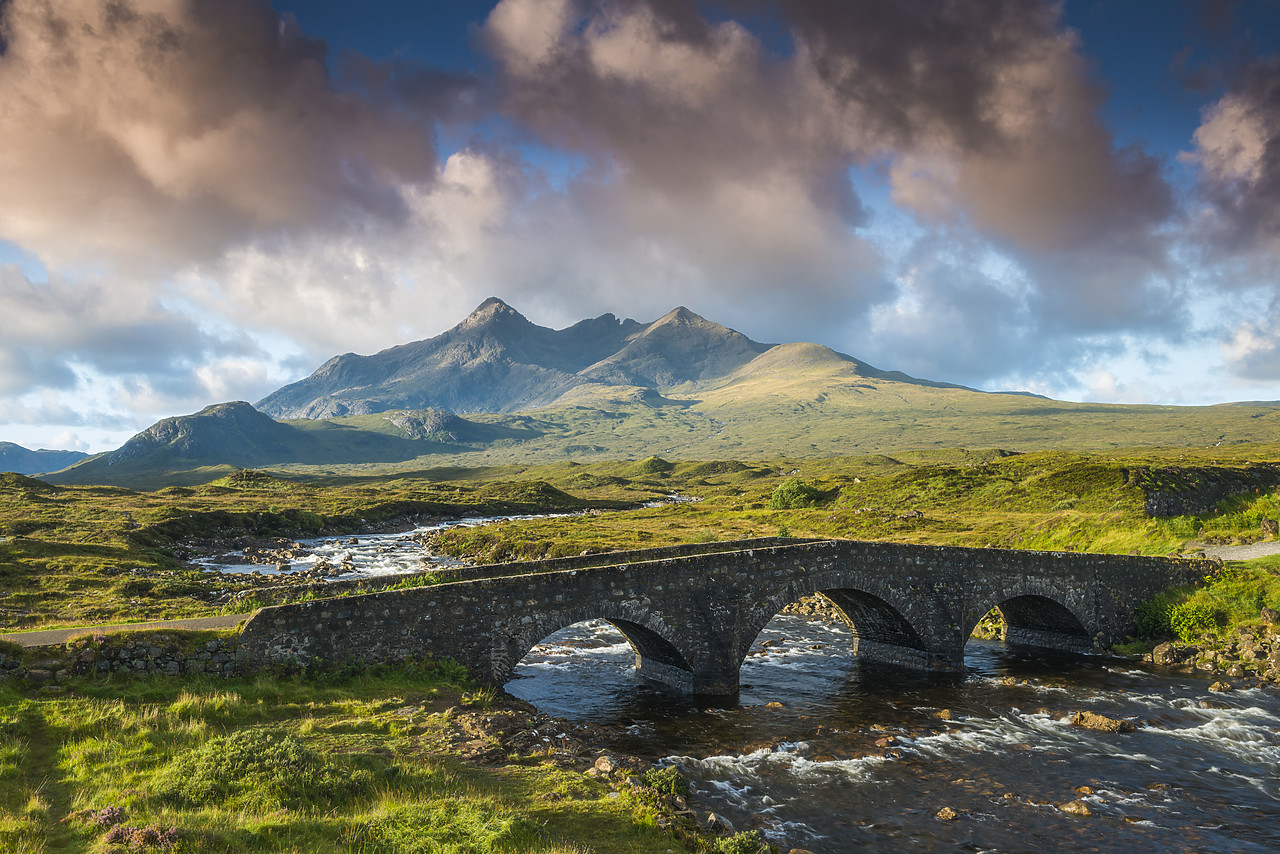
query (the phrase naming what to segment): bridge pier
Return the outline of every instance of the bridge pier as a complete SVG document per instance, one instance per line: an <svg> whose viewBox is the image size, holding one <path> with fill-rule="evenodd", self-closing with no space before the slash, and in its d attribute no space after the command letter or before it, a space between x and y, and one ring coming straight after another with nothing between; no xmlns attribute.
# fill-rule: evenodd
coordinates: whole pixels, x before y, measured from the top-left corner
<svg viewBox="0 0 1280 854"><path fill-rule="evenodd" d="M1050 630L1015 626L1009 625L1006 629L1004 642L1009 646L1023 647L1081 653L1094 652L1093 640L1086 635Z"/></svg>
<svg viewBox="0 0 1280 854"><path fill-rule="evenodd" d="M938 673L957 673L963 671L963 649L953 650L929 650L886 643L865 638L856 638L853 651L859 660L908 670Z"/></svg>

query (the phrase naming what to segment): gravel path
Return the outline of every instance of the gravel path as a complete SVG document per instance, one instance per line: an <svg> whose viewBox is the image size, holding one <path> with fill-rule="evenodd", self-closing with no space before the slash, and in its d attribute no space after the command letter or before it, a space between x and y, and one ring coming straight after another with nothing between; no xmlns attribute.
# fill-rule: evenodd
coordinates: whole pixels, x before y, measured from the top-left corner
<svg viewBox="0 0 1280 854"><path fill-rule="evenodd" d="M1222 545L1206 546L1202 549L1207 557L1228 560L1245 560L1273 555L1280 554L1280 542L1264 542L1246 545Z"/></svg>
<svg viewBox="0 0 1280 854"><path fill-rule="evenodd" d="M88 634L108 634L125 631L177 629L200 630L232 627L249 618L250 614L230 614L210 617L128 624L117 624L13 633L0 635L0 640L14 642L24 647L39 647L64 643L73 637L79 637Z"/></svg>

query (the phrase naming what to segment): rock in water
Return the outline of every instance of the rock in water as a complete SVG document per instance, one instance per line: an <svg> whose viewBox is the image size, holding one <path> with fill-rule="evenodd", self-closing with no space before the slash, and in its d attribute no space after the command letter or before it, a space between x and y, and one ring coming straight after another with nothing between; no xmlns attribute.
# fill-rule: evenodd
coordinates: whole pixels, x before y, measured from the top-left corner
<svg viewBox="0 0 1280 854"><path fill-rule="evenodd" d="M1088 711L1078 711L1072 717L1070 723L1076 726L1101 732L1121 733L1134 731L1135 727L1132 722L1119 719L1114 719Z"/></svg>
<svg viewBox="0 0 1280 854"><path fill-rule="evenodd" d="M1092 811L1084 801L1076 799L1065 803L1059 806L1060 811L1069 814L1083 817L1092 816Z"/></svg>

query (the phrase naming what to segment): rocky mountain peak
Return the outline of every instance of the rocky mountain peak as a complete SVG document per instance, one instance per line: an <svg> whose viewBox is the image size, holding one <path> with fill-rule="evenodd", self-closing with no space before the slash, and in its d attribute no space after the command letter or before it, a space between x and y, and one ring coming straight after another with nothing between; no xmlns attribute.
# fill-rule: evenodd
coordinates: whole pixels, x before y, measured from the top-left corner
<svg viewBox="0 0 1280 854"><path fill-rule="evenodd" d="M524 316L497 297L490 297L480 304L457 328L466 329L482 327L491 325L516 323L524 325L532 325Z"/></svg>

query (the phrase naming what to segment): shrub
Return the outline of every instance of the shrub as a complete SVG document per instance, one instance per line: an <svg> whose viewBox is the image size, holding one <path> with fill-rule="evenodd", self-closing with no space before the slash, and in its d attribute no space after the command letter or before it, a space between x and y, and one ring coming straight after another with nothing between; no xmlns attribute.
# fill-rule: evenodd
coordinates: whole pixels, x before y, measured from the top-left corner
<svg viewBox="0 0 1280 854"><path fill-rule="evenodd" d="M1213 612L1204 605L1194 602L1187 602L1174 606L1169 612L1169 623L1172 630L1185 642L1189 642L1204 631L1216 627L1216 622Z"/></svg>
<svg viewBox="0 0 1280 854"><path fill-rule="evenodd" d="M1173 604L1167 594L1163 593L1141 603L1136 610L1136 629L1139 637L1153 639L1166 637L1175 633L1169 621Z"/></svg>
<svg viewBox="0 0 1280 854"><path fill-rule="evenodd" d="M671 766L659 769L655 768L646 771L643 777L644 784L663 794L670 796L688 796L690 792L690 783L676 767Z"/></svg>
<svg viewBox="0 0 1280 854"><path fill-rule="evenodd" d="M715 854L759 854L767 849L763 838L759 832L754 830L740 832L715 840L712 850Z"/></svg>
<svg viewBox="0 0 1280 854"><path fill-rule="evenodd" d="M812 507L822 498L822 493L814 487L797 478L789 478L777 486L772 495L770 503L770 509L792 509Z"/></svg>

